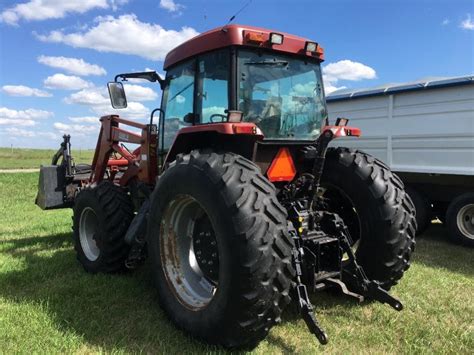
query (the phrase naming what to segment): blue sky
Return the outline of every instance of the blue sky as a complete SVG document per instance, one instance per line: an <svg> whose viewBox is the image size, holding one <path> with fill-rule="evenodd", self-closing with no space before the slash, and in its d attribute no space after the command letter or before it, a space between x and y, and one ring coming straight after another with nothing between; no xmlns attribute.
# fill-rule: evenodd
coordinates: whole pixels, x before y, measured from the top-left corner
<svg viewBox="0 0 474 355"><path fill-rule="evenodd" d="M225 23L247 1L127 0L33 0L14 1L2 0L0 4L0 146L31 147L56 147L63 132L72 133L74 146L84 148L94 146L97 135L99 115L112 112L105 93L105 85L116 73L152 69L162 72L163 59L167 52L181 42L197 34ZM389 83L412 81L424 78L470 75L474 73L474 0L446 0L350 1L346 0L286 1L253 0L239 15L235 22L269 28L310 38L320 43L325 49L326 60L323 66L326 89L369 87ZM150 110L159 104L161 93L157 85L134 82L126 88L130 107L120 115L145 122Z"/></svg>

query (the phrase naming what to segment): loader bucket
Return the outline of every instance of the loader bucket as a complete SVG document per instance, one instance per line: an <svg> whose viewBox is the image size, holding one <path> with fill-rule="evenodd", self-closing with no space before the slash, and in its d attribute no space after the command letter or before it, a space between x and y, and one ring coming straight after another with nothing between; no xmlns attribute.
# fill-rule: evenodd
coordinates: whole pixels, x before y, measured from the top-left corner
<svg viewBox="0 0 474 355"><path fill-rule="evenodd" d="M46 166L41 166L40 171L37 196L35 202L43 210L64 208L68 206L65 201L65 191L66 181L65 166L48 165Z"/></svg>

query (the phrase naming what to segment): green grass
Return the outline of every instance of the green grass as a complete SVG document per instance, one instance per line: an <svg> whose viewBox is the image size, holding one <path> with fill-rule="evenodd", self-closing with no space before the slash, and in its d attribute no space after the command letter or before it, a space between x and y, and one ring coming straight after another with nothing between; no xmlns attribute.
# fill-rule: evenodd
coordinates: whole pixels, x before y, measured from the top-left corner
<svg viewBox="0 0 474 355"><path fill-rule="evenodd" d="M0 353L79 353L104 352L125 353L136 352L155 353L224 352L221 348L211 347L194 340L175 328L166 318L156 301L156 292L150 283L150 270L147 265L132 273L121 275L91 275L84 272L76 260L71 241L71 210L62 210L43 212L34 205L38 173L0 174ZM457 246L445 241L445 229L438 223L419 239L411 268L393 293L403 301L405 309L399 313L385 305L370 303L359 305L345 297L323 293L312 296L317 316L329 335L331 341L326 347L320 346L308 332L303 322L290 307L285 313L282 324L273 328L267 338L254 352L262 354L291 352L306 353L324 352L339 353L471 353L474 348L474 308L472 296L474 292L474 261L472 249Z"/></svg>
<svg viewBox="0 0 474 355"><path fill-rule="evenodd" d="M0 148L0 169L22 169L39 168L41 164L46 165L51 164L51 159L57 150L51 149L36 149L14 148L13 149L9 148ZM91 163L94 151L92 150L84 150L72 149L72 155L76 163ZM58 147L59 149L59 142Z"/></svg>

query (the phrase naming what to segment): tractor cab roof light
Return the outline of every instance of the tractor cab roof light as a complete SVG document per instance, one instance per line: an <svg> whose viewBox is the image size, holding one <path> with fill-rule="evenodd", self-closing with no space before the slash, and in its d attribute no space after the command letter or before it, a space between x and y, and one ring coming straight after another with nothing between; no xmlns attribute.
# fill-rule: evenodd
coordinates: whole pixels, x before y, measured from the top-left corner
<svg viewBox="0 0 474 355"><path fill-rule="evenodd" d="M279 45L283 44L284 37L282 34L271 32L269 38L270 43L275 45Z"/></svg>
<svg viewBox="0 0 474 355"><path fill-rule="evenodd" d="M259 44L265 42L265 37L264 33L260 32L250 31L244 31L244 37L246 41L247 42L255 44Z"/></svg>
<svg viewBox="0 0 474 355"><path fill-rule="evenodd" d="M337 126L347 126L347 124L349 121L349 119L340 117L338 117L335 124Z"/></svg>
<svg viewBox="0 0 474 355"><path fill-rule="evenodd" d="M310 52L314 53L317 52L318 47L318 43L314 42L311 42L307 41L305 45L305 50L306 52Z"/></svg>

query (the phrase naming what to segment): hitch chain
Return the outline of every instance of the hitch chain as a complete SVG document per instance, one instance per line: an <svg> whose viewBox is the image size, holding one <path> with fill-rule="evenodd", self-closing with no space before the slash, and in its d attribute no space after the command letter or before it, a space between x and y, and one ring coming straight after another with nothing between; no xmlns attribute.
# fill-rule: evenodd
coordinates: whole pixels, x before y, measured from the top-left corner
<svg viewBox="0 0 474 355"><path fill-rule="evenodd" d="M384 289L380 285L380 283L374 280L370 280L365 273L362 267L358 264L354 253L351 247L352 241L349 231L342 219L338 215L332 214L331 222L334 224L334 228L338 231L341 236L340 240L343 251L347 253L352 267L350 271L345 269L343 270L349 278L352 284L355 284L360 289L360 293L364 296L378 301L382 303L386 303L399 312L403 309L402 303L391 295Z"/></svg>
<svg viewBox="0 0 474 355"><path fill-rule="evenodd" d="M298 312L302 317L311 333L315 335L318 340L322 345L327 344L328 340L326 333L319 324L313 312L314 309L309 298L306 286L302 281L302 261L304 253L301 243L301 237L296 232L291 222L288 223L288 228L290 235L294 242L294 246L292 252L293 263L296 271L296 284L294 288L295 296L298 298L297 303Z"/></svg>

